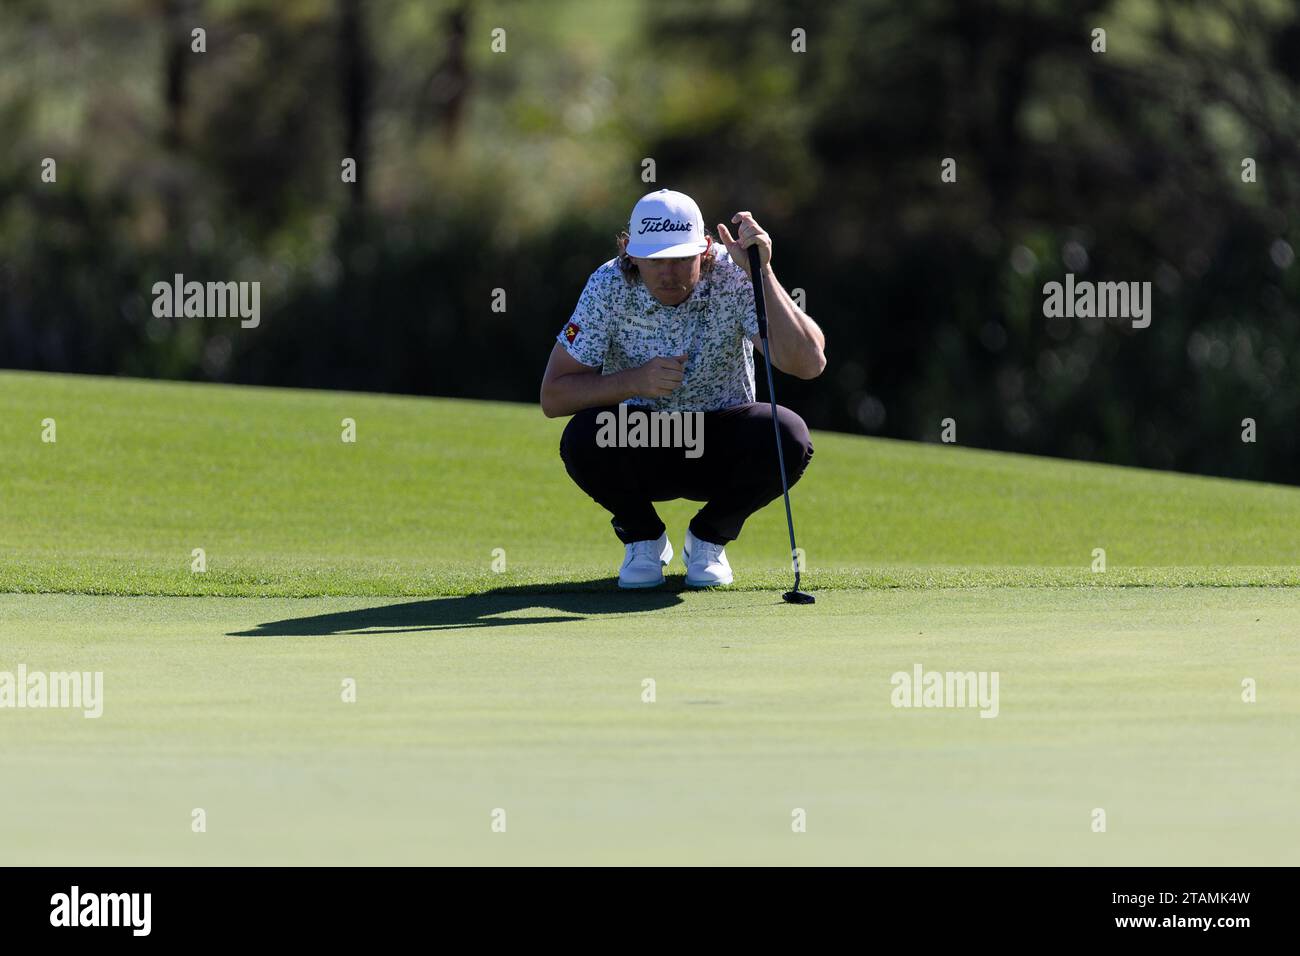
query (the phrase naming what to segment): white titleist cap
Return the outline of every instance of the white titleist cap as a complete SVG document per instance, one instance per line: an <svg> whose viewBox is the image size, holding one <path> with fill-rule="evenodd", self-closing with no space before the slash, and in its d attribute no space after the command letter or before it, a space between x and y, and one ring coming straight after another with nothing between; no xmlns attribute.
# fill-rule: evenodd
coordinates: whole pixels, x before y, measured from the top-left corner
<svg viewBox="0 0 1300 956"><path fill-rule="evenodd" d="M634 207L629 224L629 240L626 250L628 255L640 258L680 258L702 253L709 247L705 235L702 215L696 203L688 195L666 189L662 189L643 196Z"/></svg>

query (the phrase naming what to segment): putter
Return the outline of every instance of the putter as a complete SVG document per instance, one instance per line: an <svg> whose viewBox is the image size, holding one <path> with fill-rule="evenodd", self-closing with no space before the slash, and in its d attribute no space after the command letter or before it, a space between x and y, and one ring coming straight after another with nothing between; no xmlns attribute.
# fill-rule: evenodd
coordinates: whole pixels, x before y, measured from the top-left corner
<svg viewBox="0 0 1300 956"><path fill-rule="evenodd" d="M783 601L794 604L815 604L814 596L800 590L800 572L782 446L780 435L767 330L765 300L760 267L760 256L757 244L748 247L748 253L752 283L754 287L757 323L764 356L778 460L790 541L792 562L794 573L794 589L783 594Z"/></svg>

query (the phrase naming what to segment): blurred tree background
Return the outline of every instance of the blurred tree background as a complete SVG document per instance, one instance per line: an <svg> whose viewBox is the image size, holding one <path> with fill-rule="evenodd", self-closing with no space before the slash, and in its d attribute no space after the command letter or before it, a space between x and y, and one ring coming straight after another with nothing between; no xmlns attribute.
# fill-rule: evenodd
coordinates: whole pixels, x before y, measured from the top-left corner
<svg viewBox="0 0 1300 956"><path fill-rule="evenodd" d="M774 237L776 271L828 333L829 370L813 383L781 377L780 397L816 427L933 441L949 416L963 445L1287 482L1296 481L1300 367L1295 205L1300 179L1300 9L1290 0L1059 0L894 0L800 4L777 0L526 2L451 0L7 0L0 8L0 367L534 401L548 352L590 272L608 257L636 197L665 185L694 195L711 225L749 208ZM1095 281L1151 281L1152 323L1043 317L1043 285L1069 273ZM241 330L237 319L155 318L151 286L178 273L193 281L261 281L261 327ZM341 182L342 158L357 159L358 183ZM957 183L940 182L942 158L957 160ZM1256 419L1258 443L1241 442L1242 418ZM43 158L57 160L57 183L41 182ZM191 50L193 28L206 30L206 53ZM1244 158L1257 162L1257 182L1242 182ZM806 30L807 52L791 51L794 29ZM1106 29L1106 53L1093 52L1093 29ZM642 182L642 159L655 160L656 182ZM491 310L496 288L507 292L506 312ZM505 52L492 51L494 29L504 30Z"/></svg>

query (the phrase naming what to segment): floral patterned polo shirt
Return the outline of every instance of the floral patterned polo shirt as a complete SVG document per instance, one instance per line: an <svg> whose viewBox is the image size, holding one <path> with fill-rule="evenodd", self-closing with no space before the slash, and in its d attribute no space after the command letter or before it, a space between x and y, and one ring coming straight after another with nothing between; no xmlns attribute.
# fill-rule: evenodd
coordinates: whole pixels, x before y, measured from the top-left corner
<svg viewBox="0 0 1300 956"><path fill-rule="evenodd" d="M756 401L752 336L758 333L752 285L742 269L730 259L725 247L715 242L716 258L712 271L702 277L685 301L673 307L659 303L639 279L629 284L619 271L617 258L604 263L589 277L571 319L556 339L576 361L611 374L642 365L653 358L688 354L683 382L673 394L659 399L636 397L626 403L665 412L712 411Z"/></svg>

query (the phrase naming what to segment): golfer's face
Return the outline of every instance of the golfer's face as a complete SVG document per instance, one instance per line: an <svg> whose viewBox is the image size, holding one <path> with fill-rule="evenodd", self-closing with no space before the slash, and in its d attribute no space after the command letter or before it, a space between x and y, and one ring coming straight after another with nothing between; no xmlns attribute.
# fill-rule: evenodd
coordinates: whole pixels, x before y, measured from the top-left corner
<svg viewBox="0 0 1300 956"><path fill-rule="evenodd" d="M667 305L679 304L689 297L700 276L700 263L701 255L697 255L681 258L656 258L652 259L632 257L650 293L660 302Z"/></svg>

